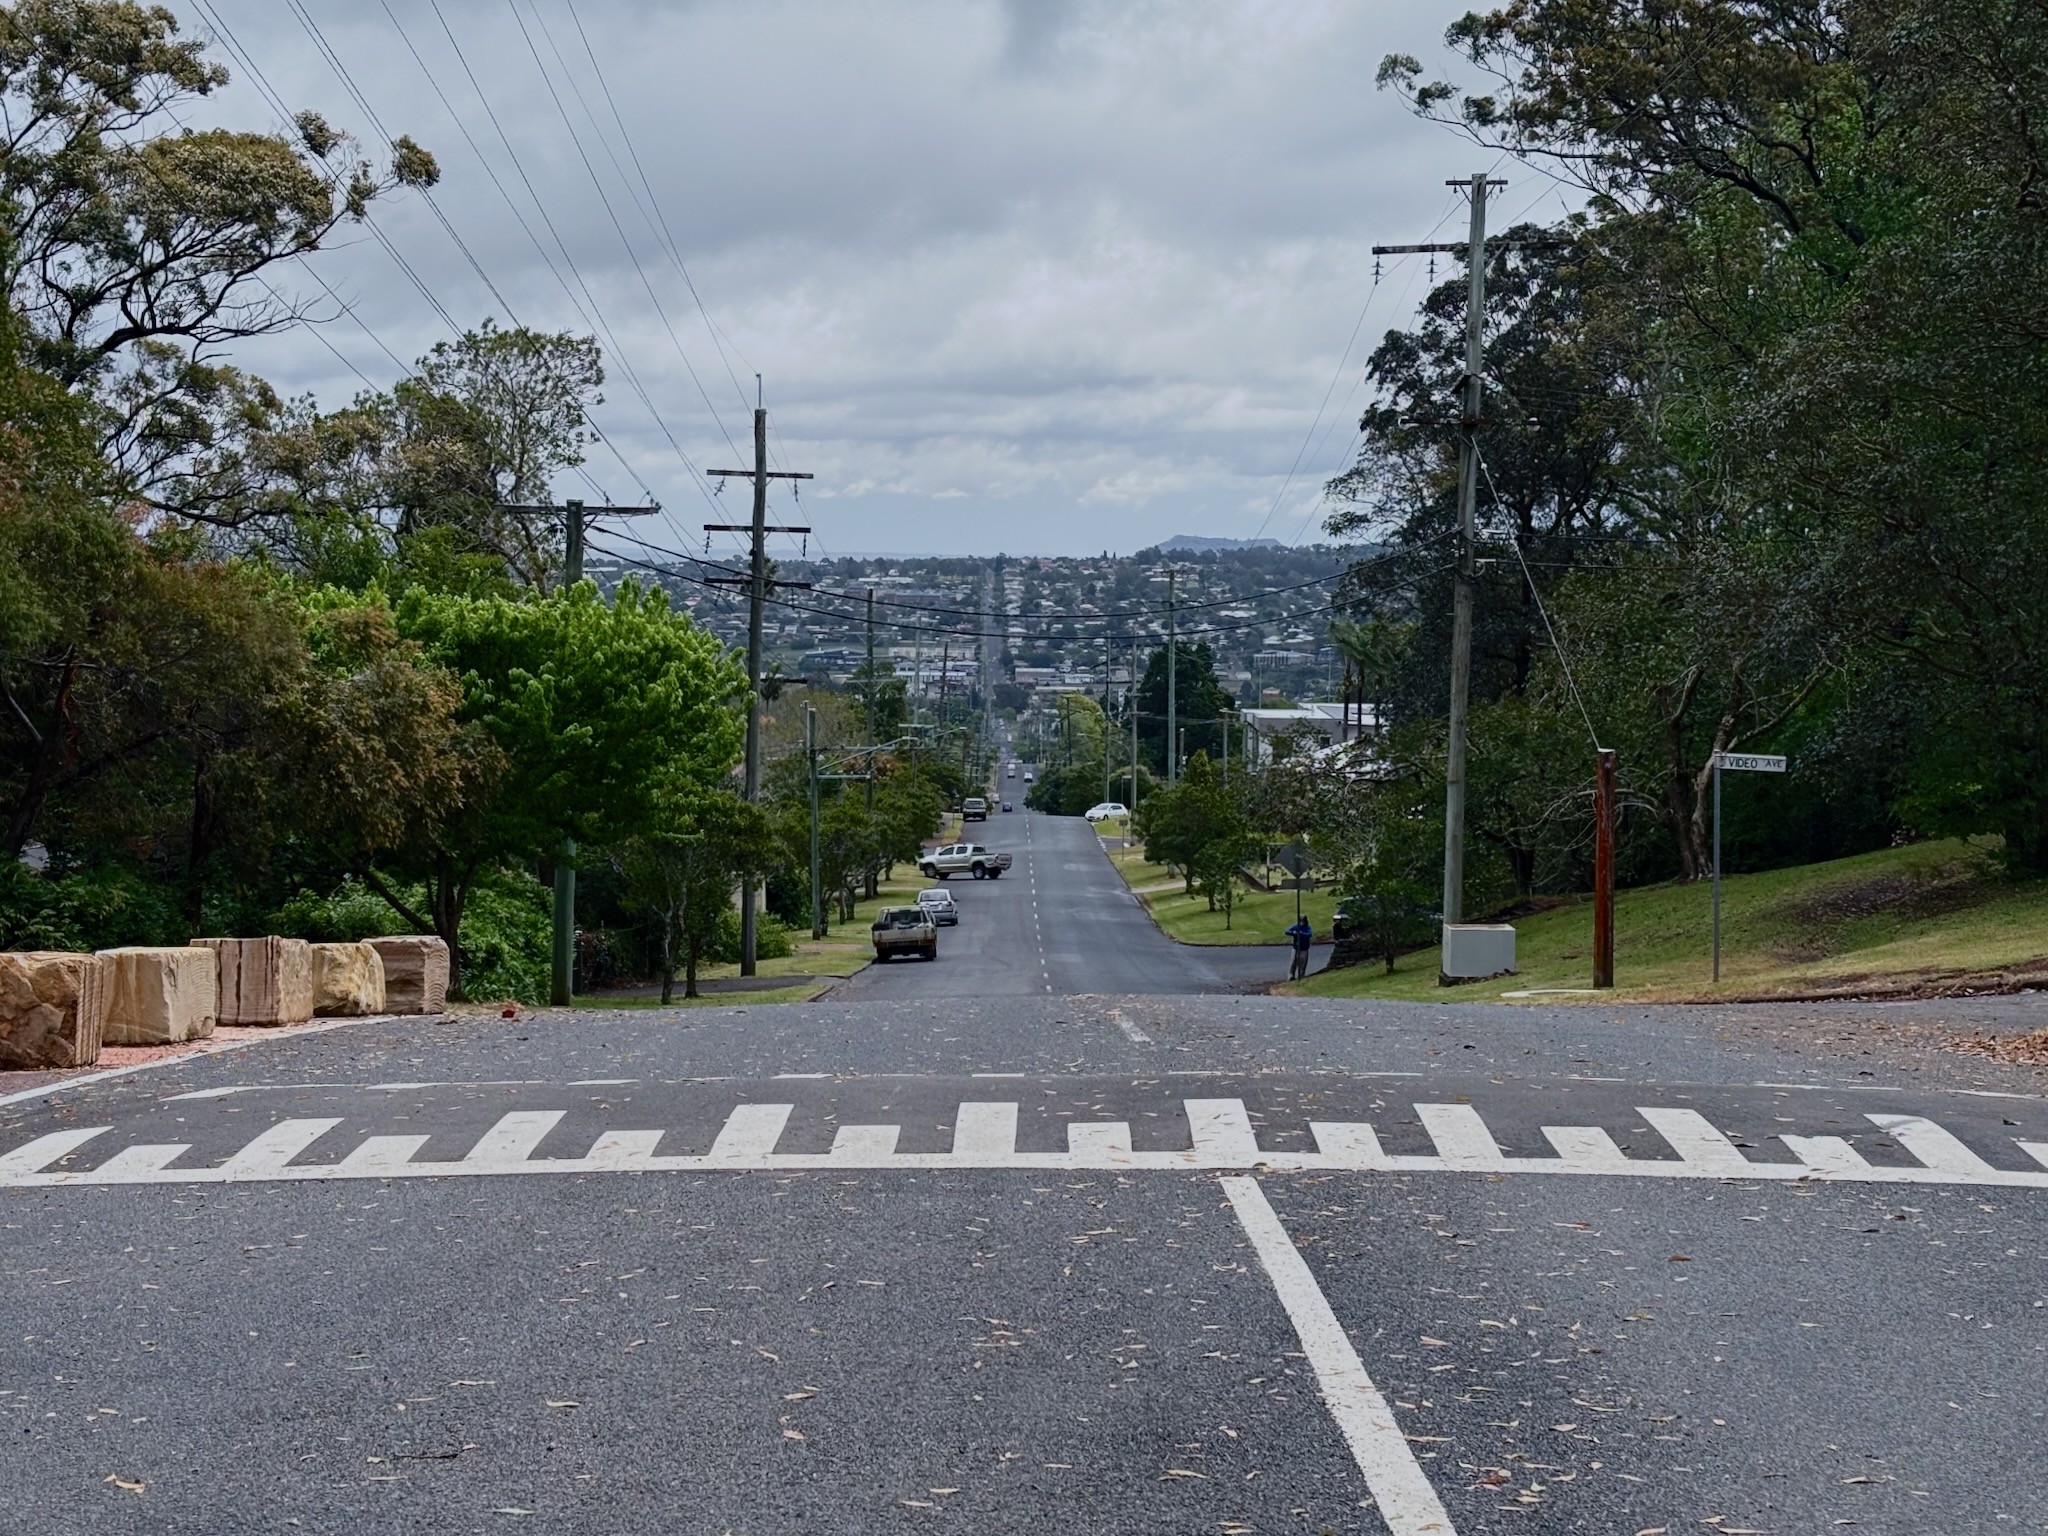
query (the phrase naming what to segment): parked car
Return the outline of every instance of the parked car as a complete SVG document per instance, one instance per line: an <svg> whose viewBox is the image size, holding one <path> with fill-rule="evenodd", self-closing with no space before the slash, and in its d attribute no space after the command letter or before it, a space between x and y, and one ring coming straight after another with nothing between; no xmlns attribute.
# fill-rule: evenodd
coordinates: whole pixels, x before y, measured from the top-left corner
<svg viewBox="0 0 2048 1536"><path fill-rule="evenodd" d="M1002 812L1007 813L1012 812L1013 808L1011 802L1004 801L1001 805Z"/></svg>
<svg viewBox="0 0 2048 1536"><path fill-rule="evenodd" d="M962 822L977 820L986 821L988 813L988 805L986 799L981 797L969 797L962 802Z"/></svg>
<svg viewBox="0 0 2048 1536"><path fill-rule="evenodd" d="M1346 905L1340 902L1333 912L1330 930L1332 941L1342 941L1352 936L1355 931L1354 920Z"/></svg>
<svg viewBox="0 0 2048 1536"><path fill-rule="evenodd" d="M925 960L935 960L937 955L937 931L932 916L920 906L882 908L870 928L877 962L899 955L914 954Z"/></svg>
<svg viewBox="0 0 2048 1536"><path fill-rule="evenodd" d="M929 914L936 926L953 926L959 923L959 907L951 893L941 888L932 888L918 892L917 905Z"/></svg>
<svg viewBox="0 0 2048 1536"><path fill-rule="evenodd" d="M969 873L976 879L995 879L1012 866L1012 856L1006 853L993 853L980 844L958 843L927 851L920 857L919 870L926 878L944 880L952 873Z"/></svg>
<svg viewBox="0 0 2048 1536"><path fill-rule="evenodd" d="M1126 818L1129 814L1128 807L1116 802L1103 802L1095 805L1085 812L1085 819L1092 823L1108 819Z"/></svg>

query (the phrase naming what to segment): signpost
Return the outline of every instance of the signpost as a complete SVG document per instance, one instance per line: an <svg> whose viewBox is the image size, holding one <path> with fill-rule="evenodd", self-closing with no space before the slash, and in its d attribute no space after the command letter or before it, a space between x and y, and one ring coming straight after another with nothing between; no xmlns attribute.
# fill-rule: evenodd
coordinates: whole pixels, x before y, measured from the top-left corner
<svg viewBox="0 0 2048 1536"><path fill-rule="evenodd" d="M1292 879L1284 883L1284 887L1291 887L1297 893L1297 921L1302 915L1300 892L1305 888L1314 888L1306 877L1312 863L1306 846L1297 838L1282 848L1276 856L1275 862L1288 871Z"/></svg>
<svg viewBox="0 0 2048 1536"><path fill-rule="evenodd" d="M1716 753L1712 759L1713 781L1713 982L1720 980L1722 855L1721 820L1722 800L1721 777L1724 771L1783 773L1787 771L1787 758L1782 755Z"/></svg>

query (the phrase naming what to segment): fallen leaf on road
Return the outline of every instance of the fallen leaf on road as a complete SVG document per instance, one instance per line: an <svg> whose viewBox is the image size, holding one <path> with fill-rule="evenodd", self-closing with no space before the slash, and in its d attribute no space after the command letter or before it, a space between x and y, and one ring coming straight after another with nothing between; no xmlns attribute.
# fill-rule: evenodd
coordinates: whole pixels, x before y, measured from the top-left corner
<svg viewBox="0 0 2048 1536"><path fill-rule="evenodd" d="M146 1485L143 1481L126 1479L116 1474L109 1474L103 1481L114 1485L121 1489L138 1494L144 1493Z"/></svg>
<svg viewBox="0 0 2048 1536"><path fill-rule="evenodd" d="M546 1406L551 1409L569 1409L581 1406L577 1400L544 1400Z"/></svg>
<svg viewBox="0 0 2048 1536"><path fill-rule="evenodd" d="M944 1496L956 1494L960 1491L957 1487L933 1487L927 1491L936 1496Z"/></svg>
<svg viewBox="0 0 2048 1536"><path fill-rule="evenodd" d="M1206 1475L1189 1469L1169 1468L1162 1475L1161 1480L1173 1479L1177 1478L1184 1479L1188 1478L1205 1479Z"/></svg>
<svg viewBox="0 0 2048 1536"><path fill-rule="evenodd" d="M535 1514L533 1510L520 1507L501 1507L492 1509L491 1513L501 1514L516 1517L527 1517Z"/></svg>
<svg viewBox="0 0 2048 1536"><path fill-rule="evenodd" d="M936 1508L932 1502L909 1499L903 1499L898 1502L907 1507L925 1509Z"/></svg>
<svg viewBox="0 0 2048 1536"><path fill-rule="evenodd" d="M1419 1339L1423 1345L1431 1347L1448 1347L1448 1342L1431 1336L1424 1335Z"/></svg>
<svg viewBox="0 0 2048 1536"><path fill-rule="evenodd" d="M1575 1431L1578 1427L1576 1423L1564 1423L1552 1425L1551 1429L1556 1432L1570 1432Z"/></svg>
<svg viewBox="0 0 2048 1536"><path fill-rule="evenodd" d="M1667 1536L1668 1527L1656 1527L1652 1528L1645 1528L1637 1532L1635 1536Z"/></svg>
<svg viewBox="0 0 2048 1536"><path fill-rule="evenodd" d="M798 1441L805 1441L805 1436L801 1431L791 1428L785 1428L782 1432L782 1437L787 1440Z"/></svg>

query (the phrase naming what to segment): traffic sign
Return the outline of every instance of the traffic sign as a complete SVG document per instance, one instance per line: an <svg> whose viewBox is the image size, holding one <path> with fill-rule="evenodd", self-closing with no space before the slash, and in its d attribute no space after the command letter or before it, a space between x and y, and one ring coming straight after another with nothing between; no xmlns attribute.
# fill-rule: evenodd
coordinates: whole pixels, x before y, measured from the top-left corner
<svg viewBox="0 0 2048 1536"><path fill-rule="evenodd" d="M1715 755L1714 765L1725 771L1746 771L1782 773L1787 772L1787 758L1782 755L1768 755L1720 753Z"/></svg>
<svg viewBox="0 0 2048 1536"><path fill-rule="evenodd" d="M1313 862L1305 845L1298 838L1281 848L1275 858L1275 862L1294 876L1301 876L1311 867Z"/></svg>

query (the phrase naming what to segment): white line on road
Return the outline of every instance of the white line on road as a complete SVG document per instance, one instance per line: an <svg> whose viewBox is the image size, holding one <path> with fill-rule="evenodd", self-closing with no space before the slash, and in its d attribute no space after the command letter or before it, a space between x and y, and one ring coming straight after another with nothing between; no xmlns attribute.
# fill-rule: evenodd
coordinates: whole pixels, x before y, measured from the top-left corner
<svg viewBox="0 0 2048 1536"><path fill-rule="evenodd" d="M1454 1536L1454 1527L1414 1455L1387 1402L1374 1383L1308 1267L1254 1178L1232 1175L1221 1180L1237 1216L1260 1259L1314 1369L1325 1404L1349 1445L1392 1536Z"/></svg>
<svg viewBox="0 0 2048 1536"><path fill-rule="evenodd" d="M1125 1017L1121 1010L1109 1010L1108 1017L1129 1041L1135 1044L1148 1046L1155 1043L1148 1034Z"/></svg>

